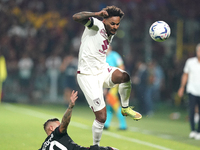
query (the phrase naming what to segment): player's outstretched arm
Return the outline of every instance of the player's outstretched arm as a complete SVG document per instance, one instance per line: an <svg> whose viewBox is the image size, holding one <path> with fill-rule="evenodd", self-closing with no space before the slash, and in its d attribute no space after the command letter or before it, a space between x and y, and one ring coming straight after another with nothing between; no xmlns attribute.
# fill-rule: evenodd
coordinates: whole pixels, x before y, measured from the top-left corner
<svg viewBox="0 0 200 150"><path fill-rule="evenodd" d="M103 10L102 10L98 12L89 12L85 11L77 13L73 15L73 20L82 24L85 25L88 21L90 17L107 17L108 15L107 11Z"/></svg>
<svg viewBox="0 0 200 150"><path fill-rule="evenodd" d="M72 112L72 110L75 104L76 99L77 101L78 95L77 97L78 92L76 91L75 93L74 89L71 94L70 101L68 108L65 113L62 119L62 121L59 127L59 131L62 133L64 133L66 130L69 124L71 118Z"/></svg>

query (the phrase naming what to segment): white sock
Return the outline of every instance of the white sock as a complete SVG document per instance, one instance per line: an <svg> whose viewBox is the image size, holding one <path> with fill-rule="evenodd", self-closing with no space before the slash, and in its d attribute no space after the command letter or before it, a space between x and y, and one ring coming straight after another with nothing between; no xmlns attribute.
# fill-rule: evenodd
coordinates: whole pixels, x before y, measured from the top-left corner
<svg viewBox="0 0 200 150"><path fill-rule="evenodd" d="M118 91L121 98L121 101L122 107L128 107L129 105L129 101L131 90L131 82L130 81L128 82L119 84L119 88Z"/></svg>
<svg viewBox="0 0 200 150"><path fill-rule="evenodd" d="M199 115L200 114L196 113L195 112L194 119L195 124L198 124L199 119Z"/></svg>
<svg viewBox="0 0 200 150"><path fill-rule="evenodd" d="M100 143L101 138L104 126L104 123L100 123L99 121L95 120L94 121L92 126L93 138L93 145L99 145Z"/></svg>

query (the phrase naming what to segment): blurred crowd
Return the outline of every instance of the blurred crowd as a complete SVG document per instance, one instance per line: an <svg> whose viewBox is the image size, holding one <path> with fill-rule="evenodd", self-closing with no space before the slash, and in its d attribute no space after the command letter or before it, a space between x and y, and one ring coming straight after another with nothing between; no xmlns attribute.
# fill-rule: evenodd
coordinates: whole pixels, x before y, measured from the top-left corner
<svg viewBox="0 0 200 150"><path fill-rule="evenodd" d="M177 20L181 19L184 23L183 35L184 37L183 42L189 45L195 45L199 43L200 35L200 23L198 19L200 17L198 0L194 0L193 3L187 0L98 0L100 1L86 0L82 1L78 0L21 0L0 0L0 54L5 57L7 65L8 76L3 89L5 101L15 99L19 94L28 96L29 102L38 102L38 100L46 99L53 102L57 100L60 95L64 96L67 102L67 96L71 88L79 89L75 82L69 82L75 80L77 63L78 51L80 43L80 39L83 28L72 20L72 15L77 12L82 11L98 11L109 5L115 5L119 7L124 11L125 15L121 24L121 28L113 41L113 49L122 55L127 69L132 78L134 88L132 97L136 98L145 87L145 95L150 98L151 97L157 101L161 100L171 99L173 94L178 88L185 60L190 57L195 55L195 49L191 49L185 51L181 59L176 59L176 46ZM150 38L148 34L148 29L152 23L159 20L163 20L171 26L171 35L169 39L163 43L159 43L151 41L151 60L145 59L145 46L146 38ZM71 80L65 81L70 76ZM158 95L148 96L155 93ZM151 99L146 102L151 103ZM151 111L152 107L147 113ZM68 88L66 85L70 85Z"/></svg>

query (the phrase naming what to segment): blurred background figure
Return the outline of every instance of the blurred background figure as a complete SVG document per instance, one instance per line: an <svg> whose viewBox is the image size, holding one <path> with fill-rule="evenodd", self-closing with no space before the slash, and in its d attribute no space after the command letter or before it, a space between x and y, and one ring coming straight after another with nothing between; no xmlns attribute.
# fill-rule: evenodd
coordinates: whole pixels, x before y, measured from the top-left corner
<svg viewBox="0 0 200 150"><path fill-rule="evenodd" d="M33 96L34 100L36 103L42 100L43 96L48 92L47 90L48 85L49 87L48 82L48 77L46 73L47 72L46 63L45 65L46 61L46 57L44 55L40 55L35 63L34 72L34 94Z"/></svg>
<svg viewBox="0 0 200 150"><path fill-rule="evenodd" d="M76 90L77 88L76 76L77 70L78 61L77 57L75 57L73 53L70 54L65 56L60 67L60 71L64 74L64 94L63 96L65 104L69 105L70 96L73 90Z"/></svg>
<svg viewBox="0 0 200 150"><path fill-rule="evenodd" d="M58 79L60 72L59 68L62 62L61 58L56 52L52 52L52 53L46 60L45 65L46 63L47 73L48 75L50 80L49 95L50 100L53 102L55 102L57 100L58 94Z"/></svg>
<svg viewBox="0 0 200 150"><path fill-rule="evenodd" d="M24 53L23 55L22 53L22 58L19 60L18 65L18 71L20 82L20 86L21 92L27 96L32 99L32 92L31 94L32 84L31 80L32 78L32 73L34 65L34 63L32 59L29 55L28 53Z"/></svg>
<svg viewBox="0 0 200 150"><path fill-rule="evenodd" d="M189 118L191 131L189 135L189 138L195 138L196 140L200 140L200 118L198 121L198 125L196 130L195 125L195 110L200 114L200 74L200 42L196 47L196 57L189 58L186 62L184 68L181 80L180 89L179 87L178 93L179 97L182 97L184 93L185 87L186 86L186 90L189 96ZM198 110L196 109L195 108L196 105L198 108ZM187 84L187 86L185 85Z"/></svg>
<svg viewBox="0 0 200 150"><path fill-rule="evenodd" d="M1 50L0 53L0 104L3 96L2 89L3 82L6 80L7 76L7 71L5 57L1 54Z"/></svg>
<svg viewBox="0 0 200 150"><path fill-rule="evenodd" d="M119 129L122 130L126 130L127 128L127 126L125 118L121 113L121 106L118 94L118 86L115 86L115 87L108 90L107 88L105 91L105 97L107 105L106 104L107 114L107 118L104 127L104 129L108 129L110 126L111 121L114 113L115 113L119 121ZM106 61L110 66L117 67L123 70L125 69L123 60L119 54L115 51L112 50L112 46L110 45L108 50L107 51Z"/></svg>
<svg viewBox="0 0 200 150"><path fill-rule="evenodd" d="M136 64L137 71L136 72L132 78L132 81L135 86L136 96L138 103L139 109L139 113L140 111L142 115L147 115L148 111L148 106L145 99L145 94L147 90L147 86L148 82L147 78L148 74L147 67L146 63L142 61L138 61Z"/></svg>
<svg viewBox="0 0 200 150"><path fill-rule="evenodd" d="M155 111L155 106L160 100L161 89L163 85L164 80L164 76L162 68L154 61L151 61L146 64L146 63L142 61L138 61L137 66L136 64L137 70L135 74L132 79L133 80L133 84L135 84L136 93L136 97L137 97L140 110L140 111L143 115L147 115L149 116L153 115L154 109Z"/></svg>
<svg viewBox="0 0 200 150"><path fill-rule="evenodd" d="M147 75L148 74L147 78L148 82L147 84L147 88L145 92L145 101L147 105L146 112L147 115L153 115L154 111L156 108L156 103L157 105L160 101L161 88L163 87L164 83L164 78L163 69L159 66L155 60L153 60L148 63Z"/></svg>

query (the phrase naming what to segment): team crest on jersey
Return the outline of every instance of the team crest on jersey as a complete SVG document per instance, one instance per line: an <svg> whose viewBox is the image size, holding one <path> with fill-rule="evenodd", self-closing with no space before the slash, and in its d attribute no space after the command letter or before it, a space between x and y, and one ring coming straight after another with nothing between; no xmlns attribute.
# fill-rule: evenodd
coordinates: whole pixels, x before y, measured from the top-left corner
<svg viewBox="0 0 200 150"><path fill-rule="evenodd" d="M105 29L101 29L100 32L100 33L103 37L107 39L107 34Z"/></svg>
<svg viewBox="0 0 200 150"><path fill-rule="evenodd" d="M93 101L96 106L100 106L101 103L99 98L95 99Z"/></svg>

